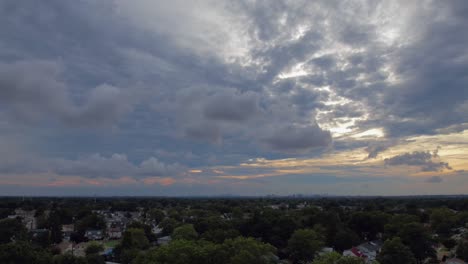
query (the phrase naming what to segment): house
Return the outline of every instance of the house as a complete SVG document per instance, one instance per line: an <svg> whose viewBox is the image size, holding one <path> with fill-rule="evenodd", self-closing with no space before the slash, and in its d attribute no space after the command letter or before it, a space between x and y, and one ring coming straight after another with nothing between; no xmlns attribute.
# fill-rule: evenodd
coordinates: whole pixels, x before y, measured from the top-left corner
<svg viewBox="0 0 468 264"><path fill-rule="evenodd" d="M374 240L376 241L372 241L361 244L358 246L357 247L361 253L362 253L367 256L367 260L370 262L376 260L377 255L380 251L381 248L383 244L382 241L378 240Z"/></svg>
<svg viewBox="0 0 468 264"><path fill-rule="evenodd" d="M68 225L62 225L62 234L63 240L68 241L70 240L71 235L74 231L74 224L70 224Z"/></svg>
<svg viewBox="0 0 468 264"><path fill-rule="evenodd" d="M20 209L16 209L14 215L10 215L7 217L12 219L19 218L20 218L22 222L29 231L33 230L37 228L37 225L35 215L35 210L27 211Z"/></svg>
<svg viewBox="0 0 468 264"><path fill-rule="evenodd" d="M343 256L349 256L361 258L365 260L367 263L367 256L363 253L356 247L351 247L353 248L343 251Z"/></svg>
<svg viewBox="0 0 468 264"><path fill-rule="evenodd" d="M163 229L161 228L157 225L155 226L153 226L152 229L152 233L156 235L158 235L162 233Z"/></svg>
<svg viewBox="0 0 468 264"><path fill-rule="evenodd" d="M50 236L50 230L46 229L34 229L30 231L30 233L32 237L32 238L36 238Z"/></svg>
<svg viewBox="0 0 468 264"><path fill-rule="evenodd" d="M101 230L87 230L84 236L89 240L102 240L103 238L103 231Z"/></svg>
<svg viewBox="0 0 468 264"><path fill-rule="evenodd" d="M122 236L122 229L118 227L112 227L114 228L109 228L107 231L107 236L108 234L109 239L120 239Z"/></svg>
<svg viewBox="0 0 468 264"><path fill-rule="evenodd" d="M172 239L171 236L165 236L157 239L157 243L160 245L164 245L169 243Z"/></svg>

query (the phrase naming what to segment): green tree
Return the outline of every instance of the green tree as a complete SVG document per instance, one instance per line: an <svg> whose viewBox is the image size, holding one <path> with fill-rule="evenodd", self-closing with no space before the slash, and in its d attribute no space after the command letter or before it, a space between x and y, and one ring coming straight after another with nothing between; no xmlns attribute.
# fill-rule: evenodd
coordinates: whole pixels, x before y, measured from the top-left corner
<svg viewBox="0 0 468 264"><path fill-rule="evenodd" d="M212 229L214 230L209 230L204 233L201 237L202 239L216 243L222 244L226 239L232 239L238 237L240 234L237 230L233 229L226 229L228 230L222 229Z"/></svg>
<svg viewBox="0 0 468 264"><path fill-rule="evenodd" d="M175 228L172 234L172 239L176 240L179 239L191 240L195 240L198 238L198 234L192 224L186 224L179 227Z"/></svg>
<svg viewBox="0 0 468 264"><path fill-rule="evenodd" d="M162 233L165 235L167 235L172 234L173 230L178 226L181 224L176 220L171 218L166 218L160 222L159 227L163 228L162 229Z"/></svg>
<svg viewBox="0 0 468 264"><path fill-rule="evenodd" d="M363 264L366 262L362 259L357 257L347 256L342 256L337 262L336 260L336 264Z"/></svg>
<svg viewBox="0 0 468 264"><path fill-rule="evenodd" d="M352 214L349 224L352 229L363 238L370 240L375 239L378 233L384 232L384 227L387 222L389 218L388 214L377 211L373 211L371 212L357 212Z"/></svg>
<svg viewBox="0 0 468 264"><path fill-rule="evenodd" d="M86 257L87 256L95 254L98 254L104 250L104 246L100 243L95 241L93 241L89 243L88 244L85 250Z"/></svg>
<svg viewBox="0 0 468 264"><path fill-rule="evenodd" d="M87 264L105 264L105 260L104 257L98 254L91 254L86 256L86 260Z"/></svg>
<svg viewBox="0 0 468 264"><path fill-rule="evenodd" d="M383 245L380 253L378 254L377 259L381 264L392 264L396 263L401 264L415 264L416 260L413 254L409 248L403 244L400 238L396 237L385 241Z"/></svg>
<svg viewBox="0 0 468 264"><path fill-rule="evenodd" d="M70 254L65 254L61 255L58 255L54 256L52 260L52 264L88 264L86 258L82 257L74 256Z"/></svg>
<svg viewBox="0 0 468 264"><path fill-rule="evenodd" d="M46 222L46 226L50 231L50 239L52 243L56 243L57 244L61 242L62 240L62 223L61 216L59 212L54 210L55 211L51 211L48 217Z"/></svg>
<svg viewBox="0 0 468 264"><path fill-rule="evenodd" d="M149 241L154 241L157 239L155 235L152 232L151 226L148 225L138 221L134 221L127 226L127 228L132 228L143 229L146 236Z"/></svg>
<svg viewBox="0 0 468 264"><path fill-rule="evenodd" d="M305 263L313 260L316 253L322 248L324 244L319 235L312 229L300 229L296 230L288 241L287 249L290 257L293 261L301 263Z"/></svg>
<svg viewBox="0 0 468 264"><path fill-rule="evenodd" d="M337 261L342 257L339 253L335 252L329 252L331 253L327 253L320 256L317 256L312 263L313 264L333 264Z"/></svg>
<svg viewBox="0 0 468 264"><path fill-rule="evenodd" d="M12 242L10 241L14 240L25 240L27 236L27 231L20 219L4 219L0 220L0 244Z"/></svg>
<svg viewBox="0 0 468 264"><path fill-rule="evenodd" d="M149 245L149 242L145 234L143 229L131 228L126 230L123 236L122 241L115 249L115 253L117 258L123 263L129 263L136 258L140 251L148 249Z"/></svg>
<svg viewBox="0 0 468 264"><path fill-rule="evenodd" d="M231 264L268 264L277 262L275 257L276 249L272 245L260 242L252 238L238 237L234 239L228 239L223 243L221 247L221 252L225 255L224 259L229 260L224 263Z"/></svg>
<svg viewBox="0 0 468 264"><path fill-rule="evenodd" d="M52 256L45 250L41 248L32 245L26 242L18 242L5 244L0 245L0 263L9 264L50 264L52 260Z"/></svg>
<svg viewBox="0 0 468 264"><path fill-rule="evenodd" d="M313 264L364 264L364 260L360 258L347 256L343 256L336 252L332 252L316 257L312 263Z"/></svg>
<svg viewBox="0 0 468 264"><path fill-rule="evenodd" d="M147 249L149 247L149 243L148 239L147 239L143 229L130 228L125 231L121 243L124 248L126 248Z"/></svg>
<svg viewBox="0 0 468 264"><path fill-rule="evenodd" d="M156 221L154 222L159 223L164 219L165 215L163 211L159 209L153 208L154 209L150 209L147 213L148 218L151 220Z"/></svg>
<svg viewBox="0 0 468 264"><path fill-rule="evenodd" d="M437 209L433 209L430 215L430 220L432 229L437 233L441 235L448 235L450 232L451 228L453 228L456 222L456 215L450 209L446 208L435 208Z"/></svg>
<svg viewBox="0 0 468 264"><path fill-rule="evenodd" d="M457 256L461 259L468 262L468 241L464 240L461 240L458 244L456 252Z"/></svg>
<svg viewBox="0 0 468 264"><path fill-rule="evenodd" d="M355 245L357 245L360 241L359 236L353 231L349 229L344 228L340 228L342 229L339 229L335 236L333 244L333 247L338 251L342 251L350 248Z"/></svg>
<svg viewBox="0 0 468 264"><path fill-rule="evenodd" d="M404 225L398 233L403 243L409 247L413 253L415 258L420 262L427 258L431 258L435 257L435 251L432 246L432 240L428 231L422 224L418 223L410 223L405 225Z"/></svg>
<svg viewBox="0 0 468 264"><path fill-rule="evenodd" d="M168 244L160 247L149 250L146 254L141 254L135 259L134 264L183 264L187 263L196 264L208 264L223 263L221 258L216 259L216 253L218 248L213 244L206 242L199 242L184 240L175 240Z"/></svg>

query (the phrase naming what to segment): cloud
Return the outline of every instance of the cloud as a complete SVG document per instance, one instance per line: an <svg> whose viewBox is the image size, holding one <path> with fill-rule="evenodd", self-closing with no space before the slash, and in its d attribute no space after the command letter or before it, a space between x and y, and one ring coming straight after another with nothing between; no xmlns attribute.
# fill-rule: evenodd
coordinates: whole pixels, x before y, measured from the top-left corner
<svg viewBox="0 0 468 264"><path fill-rule="evenodd" d="M220 95L215 95L209 98L204 108L204 116L209 119L214 120L232 121L236 122L243 121L248 119L259 111L258 106L258 100L254 94L248 93L246 94L230 95L226 94Z"/></svg>
<svg viewBox="0 0 468 264"><path fill-rule="evenodd" d="M452 169L447 162L441 162L433 161L433 158L438 158L437 150L433 153L426 151L427 152L421 151L415 151L411 153L406 153L395 156L391 158L385 158L384 162L386 166L399 166L404 165L421 167L421 171L441 171L445 169L450 170Z"/></svg>
<svg viewBox="0 0 468 264"><path fill-rule="evenodd" d="M37 60L30 61L19 61L12 63L0 63L0 102L7 106L6 111L13 117L11 121L14 122L18 119L28 123L33 123L45 120L58 121L71 126L89 126L93 127L111 125L118 121L124 114L130 111L131 100L128 96L124 96L121 89L107 84L100 85L92 89L85 100L85 104L81 106L74 102L71 89L67 85L61 78L64 70L62 65L53 61Z"/></svg>
<svg viewBox="0 0 468 264"><path fill-rule="evenodd" d="M207 122L200 122L202 123L198 123L192 124L186 128L185 133L187 137L194 139L206 141L211 143L215 143L217 144L221 143L221 138L222 140L220 128L216 124Z"/></svg>
<svg viewBox="0 0 468 264"><path fill-rule="evenodd" d="M250 1L163 2L146 0L65 1L51 0L46 2L22 1L0 1L0 142L7 150L0 150L0 170L5 173L52 172L67 174L80 173L88 177L112 177L125 174L146 177L176 173L187 167L201 168L211 165L235 165L257 157L271 159L308 158L331 153L343 153L334 162L352 158L354 166L359 163L374 164L381 152L394 154L384 162L389 166L410 165L425 171L442 171L452 166L463 169L465 157L458 158L460 146L452 142L439 144L449 153L442 162L437 154L405 148L413 138L425 135L458 133L460 143L466 130L468 99L467 88L468 56L468 35L463 33L467 24L467 1L427 2L423 5L407 1L290 1L286 2ZM334 168L333 174L345 174L354 168L350 166ZM417 149L433 149L435 145L429 143ZM373 129L379 136L367 136ZM10 145L22 145L19 151ZM385 171L374 171L381 176Z"/></svg>
<svg viewBox="0 0 468 264"><path fill-rule="evenodd" d="M294 127L290 126L284 127L276 131L272 131L271 135L264 139L268 146L275 150L288 152L305 151L315 148L328 146L331 142L331 136L329 131L322 130L318 125L311 125L306 127Z"/></svg>
<svg viewBox="0 0 468 264"><path fill-rule="evenodd" d="M425 182L432 183L441 183L443 180L443 178L439 176L433 176L431 177L426 179Z"/></svg>

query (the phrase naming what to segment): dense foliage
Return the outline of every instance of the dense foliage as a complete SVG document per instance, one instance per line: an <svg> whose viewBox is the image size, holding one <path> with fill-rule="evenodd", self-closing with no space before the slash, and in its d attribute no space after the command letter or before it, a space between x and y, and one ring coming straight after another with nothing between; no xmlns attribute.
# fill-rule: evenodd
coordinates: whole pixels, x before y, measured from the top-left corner
<svg viewBox="0 0 468 264"><path fill-rule="evenodd" d="M98 242L88 244L84 255L79 257L60 251L57 246L63 239L61 230L64 225L74 224L74 231L71 235L71 240L77 243L87 240L84 233L90 229L106 230L107 226L103 213L122 212L131 219L111 255L105 257L120 263L144 264L183 263L281 263L287 260L293 263L335 264L362 263L363 259L352 257L343 257L340 253L367 241L379 240L384 242L376 257L380 264L395 263L408 264L436 262L436 249L441 247L454 256L468 261L468 244L465 230L468 219L468 200L463 197L373 198L270 198L220 198L216 199L138 198L101 198L96 200L85 198L36 198L24 200L17 198L0 198L0 263L77 263L81 264L104 263L103 246ZM35 234L28 230L20 218L10 217L18 209L26 211L34 210L37 227L47 231ZM164 236L170 236L170 242L161 244L157 240ZM323 247L333 248L334 252L322 254ZM160 229L160 234L152 231L156 227ZM132 219L134 212L138 212L138 217Z"/></svg>

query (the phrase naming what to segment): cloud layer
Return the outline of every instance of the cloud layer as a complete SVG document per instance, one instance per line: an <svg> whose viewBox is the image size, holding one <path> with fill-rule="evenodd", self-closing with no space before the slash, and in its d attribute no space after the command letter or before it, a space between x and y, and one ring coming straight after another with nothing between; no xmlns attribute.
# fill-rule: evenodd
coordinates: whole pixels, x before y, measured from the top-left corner
<svg viewBox="0 0 468 264"><path fill-rule="evenodd" d="M67 2L58 0L39 2L27 0L0 2L0 145L9 150L0 150L0 178L10 183L12 175L50 174L54 177L115 180L125 177L139 181L153 177L170 177L165 183L179 181L172 193L185 192L190 185L205 191L203 184L217 186L219 192L243 191L246 183L237 180L263 179L249 190L252 194L302 190L301 180L310 185L326 176L338 183L330 192L345 193L348 189L340 187L341 177L347 175L355 180L357 186L368 186L365 191L382 190L378 182L369 183L358 174L409 180L422 175L436 183L441 176L430 173L453 174L453 180L460 176L460 171L468 169L466 157L466 133L468 126L468 35L464 33L468 24L468 3L463 0L412 2L404 1L210 1L182 1L116 0ZM297 177L296 182L266 181L270 177ZM262 159L270 161L258 167L241 165ZM440 185L454 183L446 176ZM440 146L440 152L427 152ZM161 182L161 178L146 181ZM287 166L273 167L287 162Z"/></svg>

